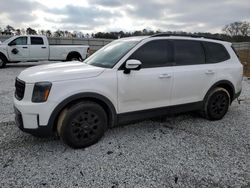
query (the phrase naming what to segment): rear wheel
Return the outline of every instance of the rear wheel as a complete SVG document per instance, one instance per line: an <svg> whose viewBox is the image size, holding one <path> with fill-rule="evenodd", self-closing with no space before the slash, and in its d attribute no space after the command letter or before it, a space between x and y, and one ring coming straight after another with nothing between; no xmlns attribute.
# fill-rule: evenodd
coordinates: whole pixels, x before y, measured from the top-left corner
<svg viewBox="0 0 250 188"><path fill-rule="evenodd" d="M209 93L205 100L204 109L203 107L202 115L206 118L210 120L219 120L223 118L227 112L230 104L230 96L227 90L223 88L217 87Z"/></svg>
<svg viewBox="0 0 250 188"><path fill-rule="evenodd" d="M105 112L102 107L97 104L93 102L89 102L85 101L87 102L82 102L71 107L67 111L63 118L61 126L58 126L58 134L66 144L73 148L83 148L91 145L95 143L103 136L105 131L107 127L107 116Z"/></svg>
<svg viewBox="0 0 250 188"><path fill-rule="evenodd" d="M6 59L4 57L0 56L0 68L4 68L6 65Z"/></svg>
<svg viewBox="0 0 250 188"><path fill-rule="evenodd" d="M67 60L70 61L83 61L83 60L79 54L72 54L68 56Z"/></svg>

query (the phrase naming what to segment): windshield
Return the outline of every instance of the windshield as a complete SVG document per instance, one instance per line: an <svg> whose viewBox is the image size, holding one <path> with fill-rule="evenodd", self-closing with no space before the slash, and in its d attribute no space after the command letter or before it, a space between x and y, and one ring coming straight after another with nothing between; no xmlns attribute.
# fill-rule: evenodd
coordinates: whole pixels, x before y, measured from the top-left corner
<svg viewBox="0 0 250 188"><path fill-rule="evenodd" d="M137 39L132 39L130 40L117 40L110 43L99 50L84 61L84 63L89 64L95 66L106 68L112 68L123 56L137 44L139 43L139 40Z"/></svg>

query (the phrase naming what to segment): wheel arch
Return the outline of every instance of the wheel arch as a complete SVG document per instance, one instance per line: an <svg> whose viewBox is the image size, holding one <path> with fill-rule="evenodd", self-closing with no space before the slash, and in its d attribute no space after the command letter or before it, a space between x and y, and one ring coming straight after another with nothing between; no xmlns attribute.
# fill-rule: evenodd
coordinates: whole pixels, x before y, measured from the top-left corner
<svg viewBox="0 0 250 188"><path fill-rule="evenodd" d="M108 123L109 127L114 127L117 123L117 114L114 106L110 100L106 97L102 95L95 93L87 92L89 93L81 93L73 95L65 99L57 105L55 109L53 111L49 119L48 125L47 126L51 127L51 128L54 132L56 129L58 118L61 113L64 109L73 105L79 102L80 101L84 101L82 100L95 102L98 104L104 109L107 114L108 119Z"/></svg>
<svg viewBox="0 0 250 188"><path fill-rule="evenodd" d="M213 84L206 93L205 97L204 97L203 101L205 101L205 100L208 95L213 89L217 87L221 87L225 89L229 92L230 96L231 103L235 98L235 88L233 84L231 84L233 83L227 80L222 80L220 81L219 81Z"/></svg>
<svg viewBox="0 0 250 188"><path fill-rule="evenodd" d="M0 57L3 57L5 60L7 64L8 60L8 59L4 53L0 52Z"/></svg>
<svg viewBox="0 0 250 188"><path fill-rule="evenodd" d="M73 51L69 52L66 58L66 60L69 60L70 57L78 56L82 58L80 59L83 59L80 53L76 51Z"/></svg>

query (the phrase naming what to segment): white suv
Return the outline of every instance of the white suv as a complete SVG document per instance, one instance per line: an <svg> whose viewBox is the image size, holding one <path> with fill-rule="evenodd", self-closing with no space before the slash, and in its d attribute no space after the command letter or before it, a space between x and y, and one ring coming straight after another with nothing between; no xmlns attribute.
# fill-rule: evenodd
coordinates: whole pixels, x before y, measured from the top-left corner
<svg viewBox="0 0 250 188"><path fill-rule="evenodd" d="M223 118L233 100L239 96L242 88L243 68L232 47L231 43L198 37L169 36L164 34L159 34L154 36L125 38L113 41L82 62L69 62L38 66L26 69L17 77L15 85L16 89L14 102L17 124L22 131L38 136L51 135L55 133L59 135L65 143L74 148L81 148L96 143L103 135L107 128L137 120L173 113L192 111L200 111L203 116L210 120L218 120Z"/></svg>

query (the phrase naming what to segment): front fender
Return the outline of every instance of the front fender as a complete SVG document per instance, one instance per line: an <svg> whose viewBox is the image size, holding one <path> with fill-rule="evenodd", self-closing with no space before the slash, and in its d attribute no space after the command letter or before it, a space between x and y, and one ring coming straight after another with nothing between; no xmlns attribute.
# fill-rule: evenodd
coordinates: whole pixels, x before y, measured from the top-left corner
<svg viewBox="0 0 250 188"><path fill-rule="evenodd" d="M55 129L55 124L58 116L62 110L72 102L75 101L82 99L94 100L95 99L102 102L103 103L107 106L110 113L109 114L110 123L111 125L109 126L114 127L117 123L117 113L114 106L110 100L106 97L97 93L87 92L83 92L85 93L79 93L71 96L65 99L58 104L53 111L49 119L47 127L48 126L52 128L50 129Z"/></svg>

